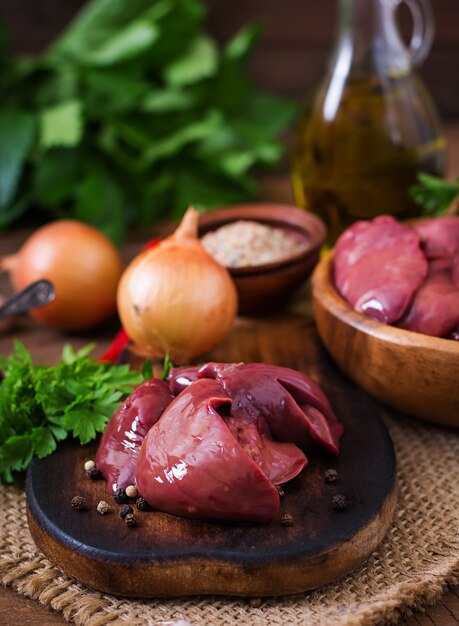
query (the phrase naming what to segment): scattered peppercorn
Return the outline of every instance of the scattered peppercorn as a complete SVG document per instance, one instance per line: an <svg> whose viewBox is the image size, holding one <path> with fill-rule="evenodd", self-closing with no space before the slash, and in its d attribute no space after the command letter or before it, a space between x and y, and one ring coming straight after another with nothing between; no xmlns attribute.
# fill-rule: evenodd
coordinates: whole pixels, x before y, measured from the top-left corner
<svg viewBox="0 0 459 626"><path fill-rule="evenodd" d="M120 488L115 491L114 498L117 503L120 504L126 503L128 500L128 498L124 489Z"/></svg>
<svg viewBox="0 0 459 626"><path fill-rule="evenodd" d="M138 510L143 511L147 511L150 509L149 505L145 499L145 498L141 497L141 496L136 499L136 503L135 503Z"/></svg>
<svg viewBox="0 0 459 626"><path fill-rule="evenodd" d="M277 486L278 493L280 497L282 497L286 494L285 493L282 487L281 486Z"/></svg>
<svg viewBox="0 0 459 626"><path fill-rule="evenodd" d="M102 478L102 476L99 470L95 467L94 467L87 471L87 473L88 475L91 480L98 480Z"/></svg>
<svg viewBox="0 0 459 626"><path fill-rule="evenodd" d="M87 505L87 499L81 496L76 496L72 498L71 503L72 508L73 508L77 510L81 510L85 509Z"/></svg>
<svg viewBox="0 0 459 626"><path fill-rule="evenodd" d="M97 511L101 514L103 515L109 512L110 511L110 507L106 501L101 500L97 506Z"/></svg>
<svg viewBox="0 0 459 626"><path fill-rule="evenodd" d="M138 492L137 488L133 485L130 485L126 487L126 495L130 498L135 498L138 496Z"/></svg>
<svg viewBox="0 0 459 626"><path fill-rule="evenodd" d="M125 519L126 515L131 514L133 514L133 508L129 505L124 505L120 508L119 513L120 517L123 519Z"/></svg>
<svg viewBox="0 0 459 626"><path fill-rule="evenodd" d="M95 463L93 460L89 460L85 462L84 467L85 471L88 472L94 468L96 467Z"/></svg>
<svg viewBox="0 0 459 626"><path fill-rule="evenodd" d="M332 497L332 505L336 510L340 510L344 509L347 505L348 504L347 499L344 495L340 494L337 494Z"/></svg>
<svg viewBox="0 0 459 626"><path fill-rule="evenodd" d="M338 472L334 469L327 469L325 472L325 481L329 483L334 482L337 480L338 476Z"/></svg>
<svg viewBox="0 0 459 626"><path fill-rule="evenodd" d="M124 520L126 524L128 527L132 527L137 525L137 520L134 514L132 513L128 513L124 518Z"/></svg>
<svg viewBox="0 0 459 626"><path fill-rule="evenodd" d="M258 608L262 605L262 601L261 598L251 598L249 601L249 606L252 608Z"/></svg>
<svg viewBox="0 0 459 626"><path fill-rule="evenodd" d="M288 514L283 514L281 518L281 521L284 526L292 526L293 524L293 519L292 515L287 513Z"/></svg>

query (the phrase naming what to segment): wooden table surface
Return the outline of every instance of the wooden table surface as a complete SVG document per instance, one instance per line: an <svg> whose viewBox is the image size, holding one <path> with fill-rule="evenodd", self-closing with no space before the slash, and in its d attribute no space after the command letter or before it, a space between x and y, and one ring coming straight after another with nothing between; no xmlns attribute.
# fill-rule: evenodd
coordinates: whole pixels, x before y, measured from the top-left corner
<svg viewBox="0 0 459 626"><path fill-rule="evenodd" d="M57 361L63 344L70 341L75 347L81 346L91 341L97 340L95 356L101 354L116 330L116 323L109 324L103 331L79 336L67 336L36 325L32 322L23 321L8 335L2 336L0 340L0 356L6 356L11 352L13 336L20 338L38 360L51 363ZM0 586L0 626L49 626L67 624L62 615L51 611L35 602L17 594L13 589ZM459 623L459 585L446 590L444 595L436 604L399 621L397 626L453 626ZM289 183L285 176L269 178L263 181L263 196L272 201L287 201L291 199ZM459 176L459 124L448 126L447 131L450 146L449 159L449 178ZM13 233L0 235L0 254L6 254L15 251L27 233L22 230L18 230ZM131 241L124 251L126 259L132 258L138 248L140 241ZM0 276L0 293L7 294L10 288L5 277ZM147 239L150 234L146 234L142 237Z"/></svg>

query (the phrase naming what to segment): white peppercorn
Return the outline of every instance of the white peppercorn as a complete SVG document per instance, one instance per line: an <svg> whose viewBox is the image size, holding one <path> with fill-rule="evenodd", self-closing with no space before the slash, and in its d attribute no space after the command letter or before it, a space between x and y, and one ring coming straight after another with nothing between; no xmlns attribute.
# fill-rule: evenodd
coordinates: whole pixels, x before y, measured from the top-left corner
<svg viewBox="0 0 459 626"><path fill-rule="evenodd" d="M108 503L102 500L98 503L97 507L97 511L101 514L103 515L109 512L110 511L110 507Z"/></svg>

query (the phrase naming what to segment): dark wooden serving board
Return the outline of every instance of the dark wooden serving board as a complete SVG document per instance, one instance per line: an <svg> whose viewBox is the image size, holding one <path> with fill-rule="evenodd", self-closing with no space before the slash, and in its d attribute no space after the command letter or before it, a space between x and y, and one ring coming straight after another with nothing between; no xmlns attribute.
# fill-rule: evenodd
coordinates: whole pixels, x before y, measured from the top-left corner
<svg viewBox="0 0 459 626"><path fill-rule="evenodd" d="M263 360L308 371L323 387L346 430L339 459L327 454L310 455L307 471L286 485L279 516L270 524L262 526L227 525L186 520L158 512L138 513L138 528L127 528L118 515L119 507L110 496L103 481L89 481L83 467L85 460L95 457L95 445L83 448L71 443L64 445L52 456L33 462L27 477L27 493L29 526L36 543L59 568L95 589L122 595L144 597L204 594L231 594L249 596L289 594L316 588L350 571L369 556L381 541L391 521L396 501L396 473L394 452L389 436L370 399L340 375L321 347L313 326L304 318L291 316L278 327L275 319L256 324L240 319L231 339L210 357L218 360ZM84 495L88 501L88 511L75 511L70 507L73 495ZM334 510L331 501L334 494L345 494L349 504L343 511ZM111 503L112 512L102 517L95 509L101 499ZM325 483L324 474L330 467L338 470L338 481ZM292 524L287 526L281 522L284 514L291 514Z"/></svg>

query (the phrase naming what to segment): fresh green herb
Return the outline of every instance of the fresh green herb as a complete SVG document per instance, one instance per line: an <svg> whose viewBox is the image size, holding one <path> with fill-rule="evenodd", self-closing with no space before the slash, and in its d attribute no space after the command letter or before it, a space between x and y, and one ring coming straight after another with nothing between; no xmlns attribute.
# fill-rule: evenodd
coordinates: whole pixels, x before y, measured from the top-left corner
<svg viewBox="0 0 459 626"><path fill-rule="evenodd" d="M55 451L58 442L72 436L84 444L95 438L97 432L103 432L108 420L123 398L132 391L132 386L141 383L141 375L129 370L129 366L95 362L88 356L94 346L90 345L75 353L69 345L65 346L59 364L54 367L33 365L31 355L20 341L16 341L14 353L8 359L0 359L0 369L4 377L0 383L0 483L13 482L13 471L26 470L34 455L41 459Z"/></svg>
<svg viewBox="0 0 459 626"><path fill-rule="evenodd" d="M93 223L119 243L128 224L147 225L167 214L169 218L179 218L189 204L206 209L245 200L257 193L257 184L252 172L255 166L274 166L279 162L283 149L277 138L296 113L296 104L258 91L247 79L245 67L260 30L255 26L244 27L222 50L205 32L205 8L202 0L90 0L52 46L40 58L18 61L0 56L0 227L11 225L30 209L47 220L51 217L72 217Z"/></svg>
<svg viewBox="0 0 459 626"><path fill-rule="evenodd" d="M166 352L164 360L163 369L161 374L160 377L161 380L166 380L170 372L170 371L174 366L169 356L169 352Z"/></svg>
<svg viewBox="0 0 459 626"><path fill-rule="evenodd" d="M449 210L454 209L453 204L455 203L459 204L459 178L454 182L449 182L437 177L425 173L418 175L419 184L412 187L410 191L414 201L423 208L423 212L427 215L439 215L443 214ZM456 205L455 212L459 209Z"/></svg>
<svg viewBox="0 0 459 626"><path fill-rule="evenodd" d="M142 375L143 380L147 380L153 378L154 375L152 362L150 359L146 359L142 367L141 373Z"/></svg>
<svg viewBox="0 0 459 626"><path fill-rule="evenodd" d="M154 377L153 365L151 359L146 359L142 367L141 372L143 380L147 380ZM166 380L173 365L173 364L169 357L169 352L166 352L164 359L163 365L163 369L159 377L162 381Z"/></svg>

